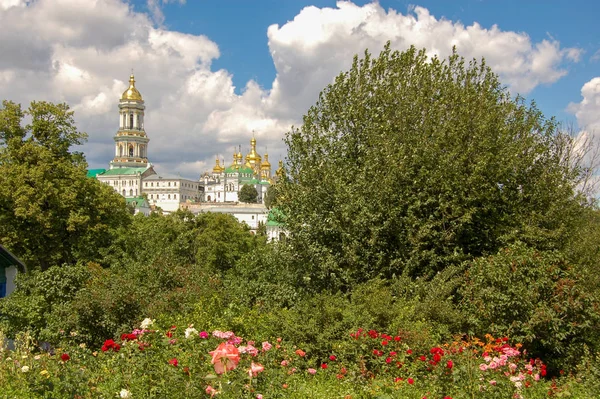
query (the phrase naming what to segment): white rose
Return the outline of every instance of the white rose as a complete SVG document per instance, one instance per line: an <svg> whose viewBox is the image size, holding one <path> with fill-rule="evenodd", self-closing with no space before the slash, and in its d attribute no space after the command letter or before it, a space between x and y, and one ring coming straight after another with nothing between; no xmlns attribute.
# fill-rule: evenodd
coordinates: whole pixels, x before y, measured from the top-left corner
<svg viewBox="0 0 600 399"><path fill-rule="evenodd" d="M188 327L185 331L185 336L186 338L190 338L191 336L198 335L198 331L194 328L192 327Z"/></svg>
<svg viewBox="0 0 600 399"><path fill-rule="evenodd" d="M155 321L149 318L145 318L142 322L141 325L141 329L146 329L150 327L154 322Z"/></svg>
<svg viewBox="0 0 600 399"><path fill-rule="evenodd" d="M29 371L30 370L29 366L23 366L21 369L22 372L24 373Z"/></svg>
<svg viewBox="0 0 600 399"><path fill-rule="evenodd" d="M122 389L120 392L120 398L126 399L131 397L130 391L126 390L127 389Z"/></svg>

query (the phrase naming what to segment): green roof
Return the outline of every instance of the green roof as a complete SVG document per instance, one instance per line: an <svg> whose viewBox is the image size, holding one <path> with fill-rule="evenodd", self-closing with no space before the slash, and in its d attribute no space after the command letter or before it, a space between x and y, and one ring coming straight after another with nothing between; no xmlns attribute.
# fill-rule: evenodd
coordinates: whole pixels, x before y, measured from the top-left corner
<svg viewBox="0 0 600 399"><path fill-rule="evenodd" d="M87 172L87 177L94 178L99 174L106 172L106 169L89 169Z"/></svg>
<svg viewBox="0 0 600 399"><path fill-rule="evenodd" d="M136 209L143 205L148 206L146 198L143 196L139 196L137 197L131 197L125 198L126 204L131 204L129 203L135 202Z"/></svg>
<svg viewBox="0 0 600 399"><path fill-rule="evenodd" d="M284 225L285 220L285 216L281 210L277 208L272 208L269 212L268 216L267 217L267 221L266 226L280 226Z"/></svg>
<svg viewBox="0 0 600 399"><path fill-rule="evenodd" d="M107 170L103 173L101 173L102 176L117 175L135 175L139 173L141 174L142 173L148 169L145 167L131 167L129 168L115 168Z"/></svg>
<svg viewBox="0 0 600 399"><path fill-rule="evenodd" d="M237 168L233 164L225 169L225 173L233 173L248 174L253 175L254 173L253 169L245 166L240 166L242 167Z"/></svg>

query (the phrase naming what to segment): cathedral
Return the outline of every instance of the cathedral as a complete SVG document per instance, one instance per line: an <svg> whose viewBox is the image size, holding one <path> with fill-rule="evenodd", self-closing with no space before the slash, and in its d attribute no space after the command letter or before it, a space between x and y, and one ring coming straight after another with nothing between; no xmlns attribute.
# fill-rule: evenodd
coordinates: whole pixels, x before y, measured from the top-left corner
<svg viewBox="0 0 600 399"><path fill-rule="evenodd" d="M166 212L171 212L180 208L181 204L198 203L239 203L239 192L244 185L252 185L258 193L257 203L263 203L269 185L274 183L283 171L281 160L276 175L271 176L271 165L265 152L263 159L256 149L256 139L252 137L250 150L244 158L241 152L241 145L238 152L234 151L232 163L225 168L225 161L217 159L211 173L207 172L196 181L175 176L166 176L157 174L148 158L148 145L150 140L146 133L144 126L145 107L143 98L135 85L135 79L132 72L129 81L129 86L122 95L118 105L119 113L118 131L114 137L115 147L114 158L110 162L108 170L100 170L93 175L101 182L108 185L134 205L144 204L145 207L159 208Z"/></svg>
<svg viewBox="0 0 600 399"><path fill-rule="evenodd" d="M217 156L211 173L206 172L201 179L204 189L205 202L238 202L238 193L244 185L252 185L256 189L258 196L257 202L263 203L268 187L276 181L280 171L273 178L271 175L271 165L268 159L268 154L264 153L264 160L256 150L256 140L253 136L250 142L250 150L245 157L241 154L241 147L238 152L233 151L233 156L232 163L226 168L224 159L222 166ZM280 169L283 168L280 161Z"/></svg>

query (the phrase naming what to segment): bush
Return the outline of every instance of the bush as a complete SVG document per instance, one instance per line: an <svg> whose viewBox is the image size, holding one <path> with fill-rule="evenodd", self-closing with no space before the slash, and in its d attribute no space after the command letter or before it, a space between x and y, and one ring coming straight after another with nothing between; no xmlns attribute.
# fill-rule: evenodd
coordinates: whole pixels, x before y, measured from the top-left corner
<svg viewBox="0 0 600 399"><path fill-rule="evenodd" d="M555 251L538 251L519 242L491 256L475 260L469 266L466 272L465 281L459 291L462 296L461 308L467 317L466 327L470 333L480 335L485 332L508 336L523 343L534 356L544 356L552 366L557 367L575 364L583 352L584 344L594 349L598 348L599 303L594 294L586 291L583 287L578 276L570 265L560 253Z"/></svg>

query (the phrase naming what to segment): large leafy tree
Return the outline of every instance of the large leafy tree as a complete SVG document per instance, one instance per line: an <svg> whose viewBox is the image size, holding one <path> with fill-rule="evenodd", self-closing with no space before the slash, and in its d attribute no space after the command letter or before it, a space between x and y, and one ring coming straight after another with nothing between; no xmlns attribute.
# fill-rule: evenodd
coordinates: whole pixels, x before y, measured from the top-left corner
<svg viewBox="0 0 600 399"><path fill-rule="evenodd" d="M248 203L257 203L258 193L256 189L253 185L245 184L244 184L241 189L239 193L239 198L241 202Z"/></svg>
<svg viewBox="0 0 600 399"><path fill-rule="evenodd" d="M20 105L4 100L0 113L0 243L8 247L31 267L38 267L44 270L54 265L72 264L79 260L93 260L99 257L98 249L109 246L114 229L130 223L130 216L121 197L97 181L86 177L87 164L82 153L72 151L72 147L83 143L87 136L76 128L72 112L66 104L55 104L44 102L32 102L28 110L23 110Z"/></svg>
<svg viewBox="0 0 600 399"><path fill-rule="evenodd" d="M288 146L287 179L282 183L279 204L284 212L303 271L311 280L342 285L380 275L389 276L407 269L413 275L429 275L453 263L490 253L518 239L536 248L551 249L559 248L581 212L580 200L574 188L583 174L569 160L571 143L568 137L559 133L554 119L546 119L534 105L527 105L521 97L513 98L483 61L466 62L454 52L447 60L429 58L424 50L391 51L389 43L379 57L373 59L367 51L363 59L355 58L351 69L341 74L322 91L316 104L310 108L299 128L292 128L285 139Z"/></svg>

